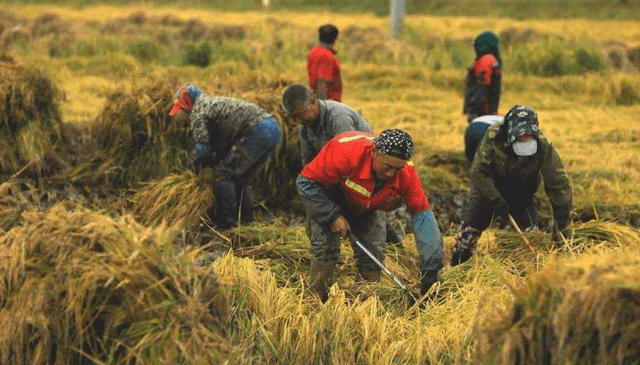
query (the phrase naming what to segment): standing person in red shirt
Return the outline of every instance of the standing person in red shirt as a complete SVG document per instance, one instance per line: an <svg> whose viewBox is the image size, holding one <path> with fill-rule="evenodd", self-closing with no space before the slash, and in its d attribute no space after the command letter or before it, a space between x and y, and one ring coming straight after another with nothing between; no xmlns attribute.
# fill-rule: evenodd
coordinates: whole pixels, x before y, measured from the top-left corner
<svg viewBox="0 0 640 365"><path fill-rule="evenodd" d="M322 301L326 301L340 251L340 238L346 236L348 231L352 231L380 262L384 261L385 226L382 212L397 209L404 201L412 215L413 230L417 248L421 261L421 294L425 294L439 279L439 271L443 266L443 243L440 231L414 166L410 160L413 154L413 143L410 135L400 129L386 129L375 139L373 134L354 131L341 133L329 141L309 164L305 166L296 181L298 192L305 206L307 217L307 232L311 245L310 289L319 295ZM357 246L353 246L358 272L356 281L374 282L380 280L381 268Z"/></svg>
<svg viewBox="0 0 640 365"><path fill-rule="evenodd" d="M487 115L497 115L500 98L501 88L501 75L502 63L498 49L499 41L497 37L493 32L485 31L476 37L474 44L474 48L476 55L476 60L472 67L469 68L466 79L466 88L463 109L463 114L465 114L469 123L476 117Z"/></svg>
<svg viewBox="0 0 640 365"><path fill-rule="evenodd" d="M342 89L342 82L338 58L335 56L337 52L333 47L339 33L338 29L333 24L324 24L319 29L319 44L312 48L308 55L308 61L307 66L309 78L309 85L319 99L341 101Z"/></svg>

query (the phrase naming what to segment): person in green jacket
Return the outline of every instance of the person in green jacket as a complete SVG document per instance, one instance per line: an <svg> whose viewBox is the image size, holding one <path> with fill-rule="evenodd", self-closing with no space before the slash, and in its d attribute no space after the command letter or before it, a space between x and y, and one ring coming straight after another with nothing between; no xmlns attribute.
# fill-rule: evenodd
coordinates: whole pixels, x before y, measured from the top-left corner
<svg viewBox="0 0 640 365"><path fill-rule="evenodd" d="M572 206L572 191L569 178L560 158L552 144L539 128L537 112L527 106L515 105L505 116L503 122L495 124L488 129L475 155L471 168L472 190L470 199L461 228L456 236L451 265L455 266L471 258L477 242L482 233L490 224L494 217L506 218L510 214L522 230L537 229L539 217L539 202L535 194L543 178L545 191L551 202L554 215L556 236L563 233L569 222L569 217Z"/></svg>

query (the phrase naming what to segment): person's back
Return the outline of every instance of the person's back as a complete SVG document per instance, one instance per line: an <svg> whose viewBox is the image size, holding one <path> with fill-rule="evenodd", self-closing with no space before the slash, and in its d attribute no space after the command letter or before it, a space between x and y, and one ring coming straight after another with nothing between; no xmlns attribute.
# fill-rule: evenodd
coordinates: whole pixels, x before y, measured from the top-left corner
<svg viewBox="0 0 640 365"><path fill-rule="evenodd" d="M342 91L342 85L339 62L333 45L338 35L338 29L334 26L330 24L325 24L319 28L319 39L320 43L312 48L308 55L307 66L310 87L318 98L323 99L328 99L337 101L341 101Z"/></svg>
<svg viewBox="0 0 640 365"><path fill-rule="evenodd" d="M497 36L491 32L484 32L477 37L474 42L474 48L476 55L476 59L472 67L469 68L466 79L466 87L463 108L463 112L467 117L468 122L479 116L488 115L494 115L498 114L502 77L502 61L499 53L498 46L499 42Z"/></svg>
<svg viewBox="0 0 640 365"><path fill-rule="evenodd" d="M299 135L301 146L303 149L303 165L311 161L328 141L339 134L348 131L356 131L372 133L373 130L364 118L348 106L339 102L328 100L325 101L319 100L319 115L317 123L312 126L299 125Z"/></svg>
<svg viewBox="0 0 640 365"><path fill-rule="evenodd" d="M485 134L489 127L495 124L502 123L504 119L502 116L494 115L486 115L480 117L474 118L469 124L465 132L464 140L465 146L465 155L469 163L473 161L476 151Z"/></svg>

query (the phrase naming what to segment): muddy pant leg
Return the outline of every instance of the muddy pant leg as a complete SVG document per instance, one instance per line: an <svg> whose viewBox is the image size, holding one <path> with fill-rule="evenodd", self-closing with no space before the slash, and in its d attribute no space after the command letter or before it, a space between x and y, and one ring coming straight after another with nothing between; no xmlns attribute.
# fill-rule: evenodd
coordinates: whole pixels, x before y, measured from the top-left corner
<svg viewBox="0 0 640 365"><path fill-rule="evenodd" d="M321 264L326 266L331 265L336 265L338 261L340 253L340 244L339 235L331 231L329 227L319 224L307 217L306 226L306 230L311 246L311 253L313 258Z"/></svg>
<svg viewBox="0 0 640 365"><path fill-rule="evenodd" d="M340 253L340 245L339 236L327 227L318 224L308 218L307 217L306 226L307 235L310 241L312 258L310 269L309 283L311 290L319 296L323 302L327 300L329 288L332 285L334 272Z"/></svg>
<svg viewBox="0 0 640 365"><path fill-rule="evenodd" d="M490 224L493 217L493 210L488 202L482 199L476 192L472 192L470 200L466 210L465 219L462 223L460 228L454 239L454 244L452 256L451 265L454 266L465 262L471 258L475 249L476 244L482 233Z"/></svg>
<svg viewBox="0 0 640 365"><path fill-rule="evenodd" d="M369 211L353 217L347 217L352 231L361 243L382 263L384 262L384 252L386 237L386 225L383 211ZM352 244L358 272L357 281L377 281L380 277L381 269L361 248L356 245Z"/></svg>
<svg viewBox="0 0 640 365"><path fill-rule="evenodd" d="M228 229L234 226L237 219L237 210L235 184L231 181L219 181L215 183L216 207L216 213L215 224L217 229L224 230Z"/></svg>

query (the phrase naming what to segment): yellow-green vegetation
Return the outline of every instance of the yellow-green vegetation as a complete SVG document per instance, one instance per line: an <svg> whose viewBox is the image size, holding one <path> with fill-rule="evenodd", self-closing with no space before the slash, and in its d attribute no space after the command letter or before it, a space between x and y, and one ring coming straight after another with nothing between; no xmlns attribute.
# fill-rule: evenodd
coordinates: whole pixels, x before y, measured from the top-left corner
<svg viewBox="0 0 640 365"><path fill-rule="evenodd" d="M62 138L59 104L60 94L58 90L42 71L30 66L17 63L10 59L0 64L0 128L0 174L12 174L22 171L26 171L32 175L37 175L57 169L64 164L55 146Z"/></svg>
<svg viewBox="0 0 640 365"><path fill-rule="evenodd" d="M231 12L201 8L103 5L71 7L7 3L0 12L0 112L0 363L15 364L417 364L633 364L640 356L636 348L639 320L640 193L637 188L640 172L638 113L640 106L640 20L527 19L502 2L510 17L487 17L408 15L401 38L389 39L387 19L369 13L343 15L326 11L301 13L283 9L294 1L267 11ZM500 113L519 103L536 109L542 127L562 157L573 184L575 217L564 243L553 242L547 232L525 232L535 249L530 251L516 232L491 228L482 235L475 258L453 269L446 264L439 283L429 292L431 300L417 298L419 278L413 235L405 235L402 246L388 246L385 264L410 290L406 294L388 278L376 284L355 284L355 265L349 243L343 242L336 280L326 305L308 294L309 244L300 217L293 180L300 168L297 129L279 108L283 87L295 82L307 84L306 53L317 41L317 27L329 21L341 30L336 46L343 73L344 102L361 112L377 132L393 126L407 130L417 143L414 161L445 235L445 260L449 259L460 208L457 199L469 193L469 180L462 139L467 123L461 112L464 74L474 57L471 40L487 28L500 35L504 74ZM186 116L166 117L178 86L192 82L208 93L247 99L272 112L284 131L283 142L253 182L260 208L257 223L225 232L194 228L214 197L187 169L191 146ZM428 2L445 14L458 2ZM545 220L551 210L541 189ZM533 1L519 10L532 10ZM242 0L232 6L250 6Z"/></svg>

